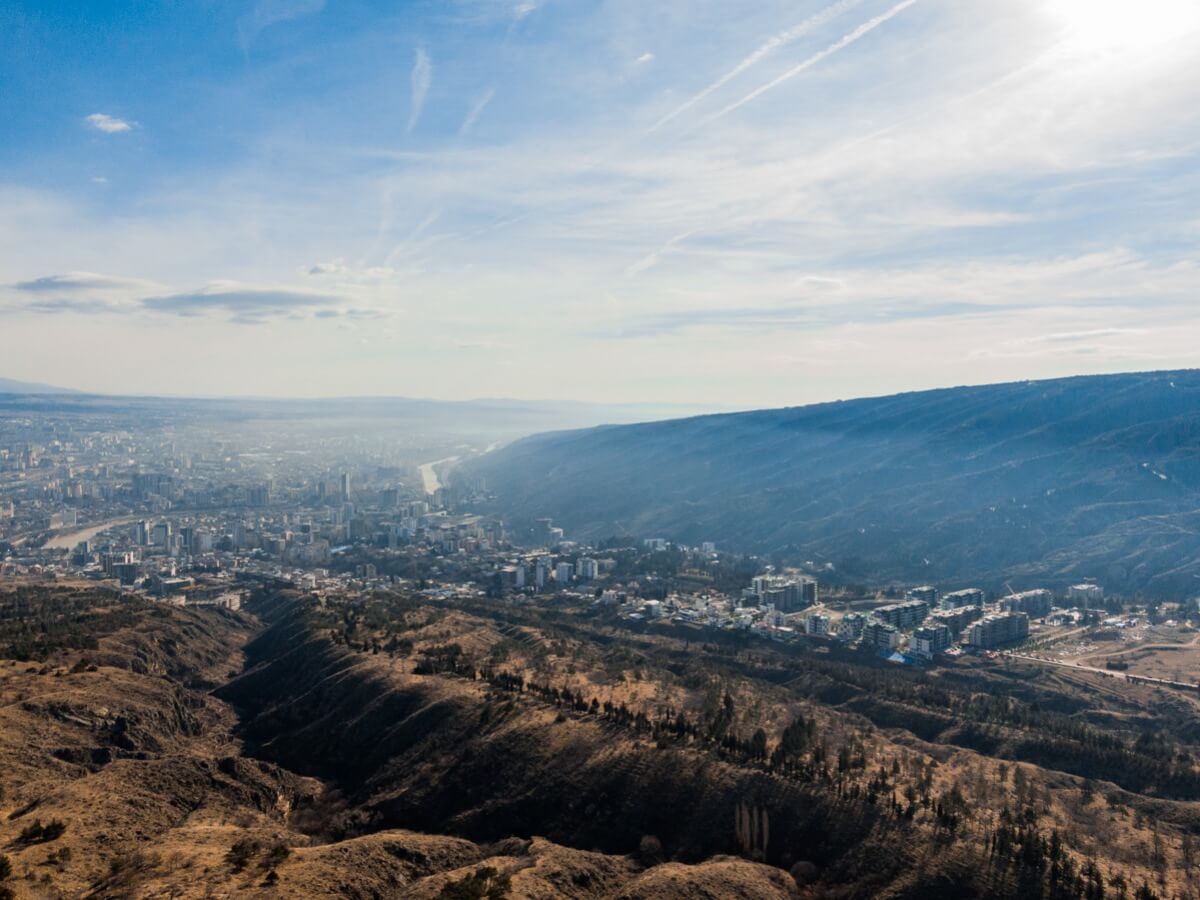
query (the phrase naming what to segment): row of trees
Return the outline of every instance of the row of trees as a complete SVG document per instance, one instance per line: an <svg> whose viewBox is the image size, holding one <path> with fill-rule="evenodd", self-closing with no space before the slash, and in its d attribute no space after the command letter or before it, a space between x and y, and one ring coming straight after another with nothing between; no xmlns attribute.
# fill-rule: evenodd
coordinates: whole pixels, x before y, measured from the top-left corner
<svg viewBox="0 0 1200 900"><path fill-rule="evenodd" d="M1060 900L1123 900L1130 897L1130 886L1124 875L1116 874L1107 880L1094 860L1089 859L1079 866L1067 851L1061 833L1055 828L1047 837L1032 823L1017 821L1006 811L998 824L987 836L986 840L989 857L997 868L1012 875L1022 895ZM1158 900L1158 895L1144 881L1132 893L1134 900Z"/></svg>

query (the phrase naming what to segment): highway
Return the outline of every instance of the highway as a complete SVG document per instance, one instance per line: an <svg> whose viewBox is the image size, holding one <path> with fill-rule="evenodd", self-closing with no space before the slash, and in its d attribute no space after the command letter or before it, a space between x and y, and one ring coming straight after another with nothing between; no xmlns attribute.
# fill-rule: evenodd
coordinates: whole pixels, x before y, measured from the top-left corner
<svg viewBox="0 0 1200 900"><path fill-rule="evenodd" d="M1128 681L1132 683L1153 684L1176 688L1194 690L1200 690L1200 684L1174 681L1139 675L1087 665L1047 659L1036 656L1008 651L999 654L1006 658L1017 659L1047 665L1086 671Z"/></svg>

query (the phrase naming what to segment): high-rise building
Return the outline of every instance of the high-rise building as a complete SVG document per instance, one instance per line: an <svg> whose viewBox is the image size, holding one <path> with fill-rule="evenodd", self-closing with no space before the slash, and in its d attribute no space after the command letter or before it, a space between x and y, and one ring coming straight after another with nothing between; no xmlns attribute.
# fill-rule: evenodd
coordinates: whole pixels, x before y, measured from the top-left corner
<svg viewBox="0 0 1200 900"><path fill-rule="evenodd" d="M155 546L169 547L172 535L172 528L169 521L164 521L154 524L152 531L152 541Z"/></svg>
<svg viewBox="0 0 1200 900"><path fill-rule="evenodd" d="M805 620L805 629L806 633L812 635L825 636L829 634L831 629L831 620L829 616L818 613L811 613Z"/></svg>
<svg viewBox="0 0 1200 900"><path fill-rule="evenodd" d="M1081 583L1067 588L1067 599L1075 605L1088 609L1101 605L1104 599L1104 590L1100 585L1089 583Z"/></svg>
<svg viewBox="0 0 1200 900"><path fill-rule="evenodd" d="M899 643L899 630L893 626L879 621L872 621L865 625L862 632L861 639L863 646L885 649L895 648Z"/></svg>
<svg viewBox="0 0 1200 900"><path fill-rule="evenodd" d="M946 625L951 631L955 639L962 635L967 626L981 618L984 614L984 608L977 606L969 606L950 610L944 610L933 613L927 620L927 624L941 623Z"/></svg>
<svg viewBox="0 0 1200 900"><path fill-rule="evenodd" d="M969 643L974 647L984 649L991 648L1023 640L1029 635L1029 616L1022 612L1005 612L986 616L974 623L969 630Z"/></svg>
<svg viewBox="0 0 1200 900"><path fill-rule="evenodd" d="M981 607L985 604L986 598L984 590L976 588L969 588L948 593L942 596L939 605L941 610L951 610L966 607Z"/></svg>
<svg viewBox="0 0 1200 900"><path fill-rule="evenodd" d="M1049 590L1043 589L1037 589L1009 595L1000 600L1000 608L1006 612L1022 612L1033 618L1040 618L1049 614L1052 608L1053 596Z"/></svg>
<svg viewBox="0 0 1200 900"><path fill-rule="evenodd" d="M846 614L839 624L837 634L839 639L848 642L857 640L861 638L865 627L869 621L868 617L861 613L852 612Z"/></svg>
<svg viewBox="0 0 1200 900"><path fill-rule="evenodd" d="M345 472L341 474L340 481L340 492L343 500L349 500L351 495L351 481L349 473Z"/></svg>
<svg viewBox="0 0 1200 900"><path fill-rule="evenodd" d="M748 605L761 605L770 604L777 610L788 612L798 611L815 605L817 601L817 582L811 578L770 575L761 575L753 578L751 587L743 592L743 602Z"/></svg>
<svg viewBox="0 0 1200 900"><path fill-rule="evenodd" d="M891 604L878 608L871 613L877 620L903 631L909 630L921 624L929 614L929 605L925 600L913 599L901 603Z"/></svg>
<svg viewBox="0 0 1200 900"><path fill-rule="evenodd" d="M912 588L908 590L906 595L909 600L919 600L924 602L931 608L936 605L938 593L935 587L926 585Z"/></svg>
<svg viewBox="0 0 1200 900"><path fill-rule="evenodd" d="M923 657L930 658L950 647L953 641L953 635L950 628L946 624L935 620L914 630L910 646L914 653Z"/></svg>

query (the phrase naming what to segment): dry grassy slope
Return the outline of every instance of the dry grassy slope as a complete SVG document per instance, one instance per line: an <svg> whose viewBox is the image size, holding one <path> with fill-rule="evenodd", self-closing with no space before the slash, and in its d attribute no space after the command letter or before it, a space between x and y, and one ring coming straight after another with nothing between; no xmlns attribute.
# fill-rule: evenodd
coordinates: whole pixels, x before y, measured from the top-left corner
<svg viewBox="0 0 1200 900"><path fill-rule="evenodd" d="M227 705L184 683L204 684L240 665L241 646L252 630L249 618L173 609L149 609L128 628L102 637L96 650L56 650L44 664L0 660L0 758L3 762L3 799L0 803L0 845L13 863L17 893L28 896L78 896L105 876L114 862L157 847L174 831L200 820L258 822L281 821L290 797L305 790L302 780L273 766L237 758L240 749L230 733L235 720ZM19 835L34 822L65 822L64 835L45 843L21 842ZM82 660L92 667L75 666Z"/></svg>
<svg viewBox="0 0 1200 900"><path fill-rule="evenodd" d="M750 900L784 900L795 895L793 880L779 869L732 858L719 858L691 866L672 862L644 868L628 858L569 849L538 838L481 846L463 840L399 830L390 830L330 844L299 848L274 868L275 880L268 879L268 868L257 858L241 872L232 872L221 861L219 840L203 859L207 872L198 861L187 867L163 865L132 882L133 892L142 897L202 898L235 896L260 900L281 897L396 898L432 900L449 884L459 881L486 866L511 879L511 897L526 900L672 900L679 898L746 898ZM189 853L197 854L197 845L189 845Z"/></svg>
<svg viewBox="0 0 1200 900"><path fill-rule="evenodd" d="M646 870L630 858L568 849L543 840L506 840L488 847L460 839L389 829L349 839L322 842L309 835L326 826L321 783L243 756L231 707L199 687L215 683L241 664L242 646L256 625L246 617L149 607L125 628L102 637L98 649L56 651L44 662L0 661L0 785L0 849L12 862L14 875L3 884L21 898L104 897L435 897L444 885L487 865L511 876L515 897L787 896L779 870L747 864L671 865ZM33 821L65 823L65 833L49 842L23 842L19 836ZM431 678L424 704L446 702L454 694ZM228 852L239 840L249 845L245 865L233 866ZM352 734L328 745L342 750L359 745ZM363 678L350 668L341 674L347 685ZM359 696L367 720L374 714L365 694ZM319 726L337 730L329 719Z"/></svg>
<svg viewBox="0 0 1200 900"><path fill-rule="evenodd" d="M798 850L830 863L849 846L879 847L899 840L871 809L839 809L828 793L727 762L694 748L661 748L597 717L559 716L553 707L498 694L482 682L412 674L412 660L352 652L307 627L300 616L283 619L247 649L254 667L219 692L242 708L247 722L244 733L256 754L341 784L352 802L342 827L361 830L394 827L449 831L477 841L495 841L510 835L542 835L561 844L619 854L633 852L644 834L659 836L671 857L697 862L735 849L735 809L742 801L769 810L771 826L770 862L788 866ZM453 614L409 635L421 645L454 637L486 648L500 640L487 622ZM903 869L912 849L898 844L872 864L883 885Z"/></svg>
<svg viewBox="0 0 1200 900"><path fill-rule="evenodd" d="M432 897L485 864L510 877L515 897L785 897L794 887L782 869L719 855L732 849L733 808L741 800L770 811L769 862L787 865L795 857L819 862L818 896L925 897L936 885L979 894L993 886L966 844L933 840L927 827L878 820L866 807L838 806L826 794L691 747L660 748L599 717L559 712L534 698L518 698L469 679L413 674L411 659L348 650L289 604L261 606L275 622L261 634L248 618L152 607L85 654L100 667L73 672L80 651L57 651L45 664L0 661L0 843L14 864L18 897ZM606 655L563 630L527 629L513 651L513 630L485 617L422 607L410 636L417 648L456 639L484 654L507 647L506 667L643 704L695 702L696 686L653 665L650 638L628 639L620 647L645 674L641 682L611 670ZM1079 779L1021 766L1029 790L1047 796L1041 824L1071 828L1083 843L1073 848L1143 879L1156 820L1172 861L1179 857L1178 836L1196 806L1129 796L1108 786L1085 802ZM983 816L1013 802L1016 767L942 743L925 743L905 729L874 730L853 713L827 707L817 712L823 735L861 727L878 763L900 756L906 774L937 758L936 793L960 787ZM745 715L740 728L796 708L786 691L746 675L725 680ZM675 861L644 868L630 852L643 834L657 834ZM21 844L18 833L35 819L66 822L66 833L49 843ZM239 666L244 652L253 665L215 695L203 689ZM244 866L233 866L228 853L237 842L248 842ZM239 702L246 717L243 730L223 697ZM445 838L402 828L458 834ZM1184 883L1173 870L1170 887Z"/></svg>
<svg viewBox="0 0 1200 900"><path fill-rule="evenodd" d="M286 616L248 650L260 663L229 687L230 695L252 698L247 734L269 758L293 760L344 784L353 799L348 828L422 827L489 842L504 834L541 835L571 846L627 853L643 833L658 834L670 854L697 861L732 849L733 807L739 798L768 809L772 825L768 861L786 866L796 858L820 862L822 891L854 887L878 896L918 897L932 884L970 884L986 866L965 844L940 844L926 827L880 826L795 783L719 760L695 748L660 749L596 715L558 715L554 707L530 697L519 699L466 678L414 675L412 657L452 641L485 660L504 652L503 668L540 683L567 684L585 695L622 701L651 714L664 702L697 714L705 679L714 677L737 698L741 734L763 723L772 736L799 710L837 744L849 734L872 749L871 771L901 761L899 795L921 767L936 760L932 792L944 796L958 789L968 800L976 833L994 827L1002 810L1036 807L1039 829L1062 829L1077 862L1093 856L1107 875L1122 874L1132 885L1158 882L1151 860L1158 840L1166 856L1165 894L1184 883L1182 835L1200 824L1200 804L1144 796L1101 782L1090 795L1081 777L989 756L989 741L1005 756L1037 742L1037 734L1015 729L968 729L933 705L916 707L813 668L785 688L755 676L781 661L773 648L757 645L734 660L668 635L631 635L581 621L574 627L541 611L537 627L529 612L476 604L464 609L395 598L404 620L397 633L413 648L409 657L351 650L328 637L356 615L372 626L352 628L353 643L388 640L369 604L330 605L315 631ZM971 697L996 693L1082 717L1154 715L1173 729L1194 711L1186 697L1177 704L1145 687L1126 686L1115 694L1109 681L1067 686L1020 668L965 667L933 674Z"/></svg>

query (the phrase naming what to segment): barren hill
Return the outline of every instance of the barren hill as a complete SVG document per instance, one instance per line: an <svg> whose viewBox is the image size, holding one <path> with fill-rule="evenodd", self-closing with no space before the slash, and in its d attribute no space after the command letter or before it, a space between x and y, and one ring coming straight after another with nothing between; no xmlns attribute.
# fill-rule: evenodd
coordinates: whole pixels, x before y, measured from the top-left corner
<svg viewBox="0 0 1200 900"><path fill-rule="evenodd" d="M1034 897L1164 896L1183 891L1195 860L1189 842L1200 829L1200 770L1196 762L1196 698L1087 676L1033 678L1033 670L969 664L925 673L900 671L844 650L782 646L670 627L631 629L584 606L543 609L397 593L314 597L263 586L243 613L169 607L87 585L0 586L0 897L99 897L601 898Z"/></svg>

